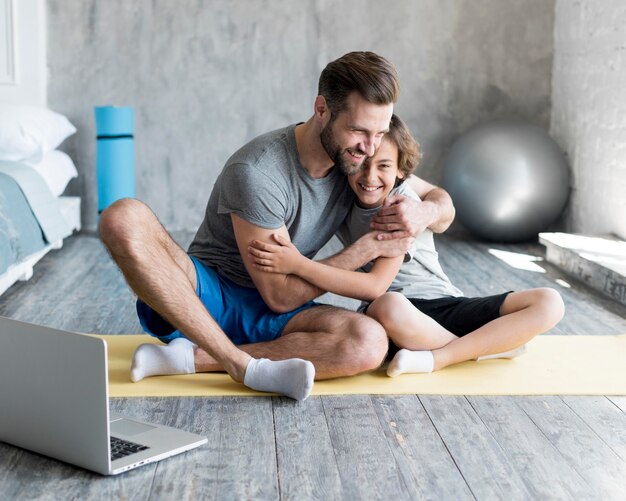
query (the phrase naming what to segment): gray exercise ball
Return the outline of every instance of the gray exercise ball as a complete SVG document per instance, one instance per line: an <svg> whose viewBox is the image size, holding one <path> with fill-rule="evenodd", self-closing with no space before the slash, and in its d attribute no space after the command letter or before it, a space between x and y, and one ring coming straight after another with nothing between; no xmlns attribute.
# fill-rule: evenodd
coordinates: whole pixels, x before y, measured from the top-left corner
<svg viewBox="0 0 626 501"><path fill-rule="evenodd" d="M565 207L569 193L569 168L561 150L542 128L521 121L495 120L474 127L460 137L454 144L446 158L443 173L442 185L449 193L454 203L458 220L474 234L487 240L507 242L517 242L533 239L557 219Z"/></svg>

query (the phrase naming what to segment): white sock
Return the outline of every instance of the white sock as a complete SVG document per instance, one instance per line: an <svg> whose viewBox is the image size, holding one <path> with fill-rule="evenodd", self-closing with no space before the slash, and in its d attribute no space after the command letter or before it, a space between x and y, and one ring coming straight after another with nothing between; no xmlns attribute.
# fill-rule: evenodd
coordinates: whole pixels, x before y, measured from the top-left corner
<svg viewBox="0 0 626 501"><path fill-rule="evenodd" d="M279 361L273 361L265 358L259 359L252 359L248 364L244 378L244 384L250 388L259 391L278 393L303 402L309 395L314 385L315 368L311 362L297 358Z"/></svg>
<svg viewBox="0 0 626 501"><path fill-rule="evenodd" d="M137 382L146 377L158 375L187 374L195 373L194 354L195 345L190 341L184 338L178 338L171 341L167 346L162 346L151 344L144 344L139 346L134 353L131 369L131 381Z"/></svg>
<svg viewBox="0 0 626 501"><path fill-rule="evenodd" d="M512 359L522 355L527 352L527 346L525 344L517 348L506 352L504 352L482 356L475 359L478 361L490 359L503 358L508 359Z"/></svg>
<svg viewBox="0 0 626 501"><path fill-rule="evenodd" d="M434 359L431 351L413 351L406 349L400 349L389 364L387 371L387 376L394 377L404 373L428 373L433 371L434 365Z"/></svg>

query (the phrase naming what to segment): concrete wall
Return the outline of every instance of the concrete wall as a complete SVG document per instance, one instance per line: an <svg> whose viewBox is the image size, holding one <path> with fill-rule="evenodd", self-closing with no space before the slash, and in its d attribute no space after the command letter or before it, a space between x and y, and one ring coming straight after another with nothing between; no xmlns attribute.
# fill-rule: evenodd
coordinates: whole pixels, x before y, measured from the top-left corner
<svg viewBox="0 0 626 501"><path fill-rule="evenodd" d="M279 0L184 0L172 1L124 0L48 0L48 22L49 106L68 115L80 131L63 146L75 158L81 176L70 189L84 196L84 219L86 228L96 227L95 146L92 106L107 104L131 105L136 108L137 196L151 205L168 229L195 229L201 220L209 192L226 158L242 144L260 133L310 117L319 73L327 62L351 50L374 50L396 64L404 86L397 110L409 124L425 150L422 177L437 182L441 157L455 137L474 123L496 116L523 116L548 128L550 116L550 79L552 63L554 1L537 0L506 2L499 0L398 0L388 3L371 0L305 0L294 2Z"/></svg>
<svg viewBox="0 0 626 501"><path fill-rule="evenodd" d="M559 0L556 5L551 132L568 154L573 174L573 189L567 216L568 228L572 232L595 234L614 233L626 239L626 4L620 0L608 0L600 2L589 0L575 2Z"/></svg>

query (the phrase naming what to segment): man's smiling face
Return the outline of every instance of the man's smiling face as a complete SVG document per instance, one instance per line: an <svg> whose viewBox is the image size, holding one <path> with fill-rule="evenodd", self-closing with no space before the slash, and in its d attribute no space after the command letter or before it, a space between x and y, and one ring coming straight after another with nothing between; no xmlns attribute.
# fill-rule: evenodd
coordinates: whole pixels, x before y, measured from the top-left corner
<svg viewBox="0 0 626 501"><path fill-rule="evenodd" d="M345 109L331 116L322 129L320 137L322 145L335 166L339 168L344 175L350 175L359 171L367 157L373 156L389 126L393 110L393 104L382 105L372 104L355 92L347 97Z"/></svg>

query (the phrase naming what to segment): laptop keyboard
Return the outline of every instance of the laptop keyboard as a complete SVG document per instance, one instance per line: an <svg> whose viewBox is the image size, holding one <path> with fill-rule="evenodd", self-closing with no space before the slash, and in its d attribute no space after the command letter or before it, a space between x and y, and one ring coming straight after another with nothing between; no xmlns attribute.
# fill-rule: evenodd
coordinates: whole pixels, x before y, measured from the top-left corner
<svg viewBox="0 0 626 501"><path fill-rule="evenodd" d="M149 449L149 447L145 446L139 444L114 437L110 436L111 461L116 460L130 455L135 453Z"/></svg>

